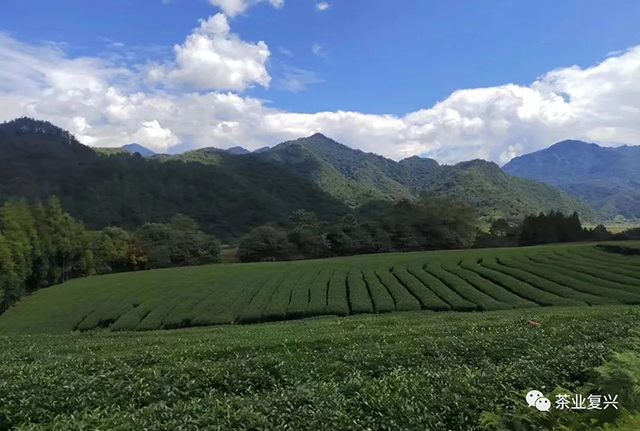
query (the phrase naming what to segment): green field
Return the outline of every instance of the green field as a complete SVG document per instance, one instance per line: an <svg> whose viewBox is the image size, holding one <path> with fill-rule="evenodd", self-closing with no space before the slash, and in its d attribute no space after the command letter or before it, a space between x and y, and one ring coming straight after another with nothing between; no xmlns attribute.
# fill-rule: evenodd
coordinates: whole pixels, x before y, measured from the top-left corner
<svg viewBox="0 0 640 431"><path fill-rule="evenodd" d="M601 383L595 368L612 359L612 355L638 326L640 307L627 306L533 308L482 313L397 313L380 316L364 315L341 318L324 318L262 324L137 333L90 332L59 335L0 336L0 429L41 430L330 430L529 430L552 429L545 424L566 424L569 429L600 430L596 427L573 428L556 410L545 416L526 407L524 394L534 388L550 394L557 385L572 392L587 382ZM502 421L488 429L479 427L485 412L500 416ZM631 398L622 398L631 388L616 383L615 393L619 393L621 406L632 409ZM508 415L529 415L529 419L516 427ZM586 424L589 412L577 412L573 419ZM541 326L530 326L527 319L537 319ZM606 393L606 385L593 390Z"/></svg>
<svg viewBox="0 0 640 431"><path fill-rule="evenodd" d="M373 255L311 261L247 264L230 264L128 273L80 279L37 292L0 317L0 333L61 333L106 328L114 330L153 330L235 323L249 323L328 315L346 316L352 314L426 310L433 311L481 311L513 309L531 309L547 306L578 306L620 304L640 304L640 256L629 256L604 251L595 244L575 244L506 249L471 250Z"/></svg>

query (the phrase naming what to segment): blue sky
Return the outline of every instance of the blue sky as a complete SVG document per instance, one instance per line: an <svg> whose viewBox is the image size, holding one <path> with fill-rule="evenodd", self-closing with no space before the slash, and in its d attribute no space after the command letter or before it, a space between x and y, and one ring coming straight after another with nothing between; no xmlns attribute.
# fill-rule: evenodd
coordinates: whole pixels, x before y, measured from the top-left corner
<svg viewBox="0 0 640 431"><path fill-rule="evenodd" d="M555 138L581 138L609 144L640 143L640 134L621 118L599 124L575 120L579 116L603 117L602 113L583 111L594 103L583 98L592 67L610 77L616 96L634 94L635 88L621 88L620 75L638 55L633 49L640 43L640 1L492 1L478 2L405 0L401 2L352 0L330 0L322 11L318 1L296 0L103 0L35 0L6 4L0 16L0 33L4 34L5 54L0 61L9 65L10 80L25 86L23 93L0 87L0 95L21 101L22 109L0 110L0 118L25 113L53 120L82 137L89 144L113 146L135 139L158 150L212 146L243 145L250 148L267 145L301 134L321 131L355 147L397 158L414 154L429 155L446 162L478 157L504 162L511 156L552 144ZM49 59L48 69L83 71L84 93L85 100L79 100L67 80L63 84L47 75L42 63L26 69L13 64L19 51ZM169 124L179 111L200 117L204 133ZM124 109L138 114L133 122L123 116L84 112L77 106L93 106L99 98L104 110ZM77 98L65 106L66 116L59 114L60 107L37 96L57 91ZM240 65L241 84L205 76L212 67L231 75L233 64ZM199 23L225 12L222 34L198 28ZM231 58L215 60L219 68L203 60L226 46L235 51ZM520 101L517 122L513 112L494 113L513 101L505 99L507 93ZM187 39L198 32L213 43L205 51L190 49L200 42ZM450 96L459 89L481 89L458 100ZM158 106L173 104L175 111L165 118ZM623 59L613 72L607 68L606 59ZM207 112L207 99L225 104ZM144 94L147 105L143 106L136 94ZM548 75L557 69L563 71L561 77ZM173 48L182 45L182 60ZM480 96L483 104L470 111ZM25 85L25 75L35 83ZM437 111L438 101L447 105ZM609 102L613 95L600 95ZM635 109L635 99L626 101ZM531 124L533 116L540 124Z"/></svg>

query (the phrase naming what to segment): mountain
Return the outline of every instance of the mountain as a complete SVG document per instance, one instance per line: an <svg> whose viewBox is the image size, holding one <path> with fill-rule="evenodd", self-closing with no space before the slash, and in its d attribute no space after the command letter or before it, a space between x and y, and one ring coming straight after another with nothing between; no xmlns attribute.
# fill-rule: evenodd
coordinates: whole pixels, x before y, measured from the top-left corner
<svg viewBox="0 0 640 431"><path fill-rule="evenodd" d="M59 197L65 209L91 229L112 225L133 229L147 222L162 222L179 213L193 217L204 230L226 240L233 240L254 228L269 223L285 222L293 210L304 209L314 212L322 221L332 223L368 202L379 200L413 199L423 192L454 198L472 204L481 217L520 217L534 212L560 210L566 213L578 211L586 222L595 219L593 211L583 203L566 195L551 185L507 175L495 164L478 160L451 166L441 166L434 160L414 157L398 162L373 154L352 149L321 135L283 143L261 153L238 156L219 149L206 148L175 155L157 155L148 159L126 151L104 154L81 144L69 133L48 123L24 118L0 125L0 201L13 198L46 199L53 194Z"/></svg>
<svg viewBox="0 0 640 431"><path fill-rule="evenodd" d="M505 165L503 169L510 174L545 182L557 186L568 193L581 198L592 205L604 218L611 219L621 216L629 219L640 218L640 146L602 147L596 144L573 140L567 140L540 151L517 157Z"/></svg>
<svg viewBox="0 0 640 431"><path fill-rule="evenodd" d="M255 153L260 153L268 151L271 149L269 146L264 146L266 147L262 147L252 152Z"/></svg>
<svg viewBox="0 0 640 431"><path fill-rule="evenodd" d="M356 207L374 199L394 200L400 198L413 198L426 191L441 196L453 197L473 205L480 216L489 218L498 217L520 217L541 211L560 210L566 213L577 211L585 221L593 221L598 217L588 205L550 185L509 175L504 172L494 163L478 160L460 163L452 166L440 165L433 159L413 157L398 162L373 154L355 150L319 134L283 143L258 155L264 158L286 165L288 169L312 181L328 193L351 207Z"/></svg>
<svg viewBox="0 0 640 431"><path fill-rule="evenodd" d="M226 152L233 155L242 155L251 153L250 151L240 146L236 146L225 150L225 152Z"/></svg>
<svg viewBox="0 0 640 431"><path fill-rule="evenodd" d="M133 229L144 223L165 221L177 213L188 215L197 220L203 229L223 239L236 238L254 228L270 222L285 222L293 210L303 209L315 212L320 219L330 222L340 219L349 210L346 206L309 181L271 162L250 154L240 157L222 152L190 152L180 156L159 155L152 158L145 158L126 152L110 155L104 155L80 143L69 133L48 123L24 118L0 125L0 202L10 198L46 199L53 194L59 197L65 209L91 229L112 225ZM216 162L203 163L197 159L203 155Z"/></svg>
<svg viewBox="0 0 640 431"><path fill-rule="evenodd" d="M121 148L125 150L129 151L133 153L139 153L141 156L146 157L150 157L155 155L156 153L141 145L135 143L131 143L123 146Z"/></svg>

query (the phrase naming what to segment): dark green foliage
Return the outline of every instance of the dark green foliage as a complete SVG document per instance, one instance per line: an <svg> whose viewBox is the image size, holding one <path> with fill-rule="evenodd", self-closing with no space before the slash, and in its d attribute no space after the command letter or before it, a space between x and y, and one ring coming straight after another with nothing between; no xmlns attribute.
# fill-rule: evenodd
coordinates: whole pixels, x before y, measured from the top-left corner
<svg viewBox="0 0 640 431"><path fill-rule="evenodd" d="M252 231L241 240L238 250L238 256L242 262L257 262L262 261L285 260L289 259L291 255L291 248L285 232L278 228L267 226L263 226Z"/></svg>
<svg viewBox="0 0 640 431"><path fill-rule="evenodd" d="M353 218L330 228L326 235L326 240L329 244L330 249L333 254L339 256L345 256L357 254L382 253L391 251L393 246L388 232L383 229L378 223L370 221L359 223Z"/></svg>
<svg viewBox="0 0 640 431"><path fill-rule="evenodd" d="M1 233L0 236L0 312L4 310L8 305L14 303L20 296L19 288L20 284L19 279L15 271L15 265L12 256L11 249L7 241Z"/></svg>
<svg viewBox="0 0 640 431"><path fill-rule="evenodd" d="M52 198L46 207L39 204L30 206L24 202L8 201L0 209L0 255L1 265L5 271L0 282L2 294L0 298L0 313L19 300L24 293L79 277L89 275L93 268L94 258L89 246L89 237L82 225L76 222L67 214L63 212L57 199Z"/></svg>
<svg viewBox="0 0 640 431"><path fill-rule="evenodd" d="M550 185L507 175L494 163L478 160L462 163L452 166L440 165L434 160L414 157L398 162L373 154L352 149L319 134L309 137L283 143L259 155L264 158L284 165L293 172L312 181L331 195L352 207L358 207L374 200L395 201L399 199L414 199L424 192L429 192L440 197L451 197L471 205L480 217L523 217L534 212L560 210L566 213L578 212L584 220L592 221L597 218L594 211L578 199L569 196Z"/></svg>
<svg viewBox="0 0 640 431"><path fill-rule="evenodd" d="M92 251L96 261L95 270L97 274L104 274L127 271L134 269L137 265L131 258L131 235L123 229L116 227L106 227L101 231L93 233L93 238L91 239Z"/></svg>
<svg viewBox="0 0 640 431"><path fill-rule="evenodd" d="M548 214L541 213L537 216L533 215L526 217L522 225L520 240L522 245L530 245L554 243L565 242L574 242L587 239L585 233L582 228L578 214L574 213L570 216L566 216L560 212L555 211Z"/></svg>
<svg viewBox="0 0 640 431"><path fill-rule="evenodd" d="M199 265L217 262L220 254L220 246L216 239L199 230L197 223L190 217L178 214L171 219L168 224L148 223L135 232L133 239L134 246L146 256L146 262L141 269L167 268L166 267Z"/></svg>
<svg viewBox="0 0 640 431"><path fill-rule="evenodd" d="M98 232L89 232L69 215L63 211L57 198L51 198L45 207L40 203L29 205L24 202L9 201L0 207L0 266L2 273L0 280L0 313L19 300L23 294L84 276L164 267L196 265L216 262L220 249L216 239L200 231L194 221L185 216L177 215L167 224L146 224L133 235L117 227L108 227Z"/></svg>
<svg viewBox="0 0 640 431"><path fill-rule="evenodd" d="M614 235L614 239L619 240L640 240L640 228L633 228L624 231L618 234Z"/></svg>
<svg viewBox="0 0 640 431"><path fill-rule="evenodd" d="M81 144L70 134L48 123L25 119L0 124L0 202L10 198L47 199L52 195L58 196L64 209L91 229L101 229L107 226L118 226L132 231L149 222L165 222L180 212L195 219L204 231L225 239L238 238L253 229L270 222L286 223L288 215L301 207L313 211L324 220L335 221L347 211L346 206L332 198L312 183L296 175L279 165L253 155L236 156L222 152L195 151L179 156L156 156L146 159L137 154L126 153L103 155Z"/></svg>
<svg viewBox="0 0 640 431"><path fill-rule="evenodd" d="M448 249L455 248L469 248L475 240L475 215L472 207L453 201L425 194L418 201L401 200L392 204L377 203L371 204L375 209L366 206L361 209L361 213L366 217L370 214L389 237L391 249L399 251Z"/></svg>
<svg viewBox="0 0 640 431"><path fill-rule="evenodd" d="M492 223L488 232L478 232L474 246L476 248L512 247L519 245L520 241L522 226L522 220L507 220L503 218L499 218Z"/></svg>

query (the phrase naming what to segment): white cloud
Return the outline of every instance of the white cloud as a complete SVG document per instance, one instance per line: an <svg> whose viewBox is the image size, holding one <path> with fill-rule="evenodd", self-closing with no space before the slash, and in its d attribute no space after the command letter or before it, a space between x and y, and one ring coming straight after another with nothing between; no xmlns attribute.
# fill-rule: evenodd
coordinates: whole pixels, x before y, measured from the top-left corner
<svg viewBox="0 0 640 431"><path fill-rule="evenodd" d="M252 68L240 67L242 79L200 77L197 66L178 57L182 50L188 50L192 36L203 37L209 42L216 41L226 47L246 44L230 33L227 20L219 16L203 22L177 51L175 62L126 68L118 67L105 59L69 57L60 45L36 46L20 42L0 33L0 121L23 115L49 120L77 135L82 142L97 146L119 146L129 142L138 142L159 151L166 151L177 145L182 148L243 146L252 149L320 132L353 147L398 159L418 154L434 156L441 162L454 162L479 157L504 163L514 156L539 149L563 139L574 138L609 144L640 144L640 46L605 59L589 68L567 67L551 71L527 86L509 84L493 87L458 90L434 105L402 116L340 111L309 113L285 112L257 99L237 94L246 85L268 83L265 64L255 60L257 73L247 73ZM193 92L170 86L147 86L145 79L153 68L160 70L158 77L176 85L179 76L196 87L216 86L216 90ZM299 88L316 76L291 67L292 89ZM250 45L249 54L260 50L258 45ZM222 48L220 58L230 58ZM237 87L236 92L219 89ZM237 60L239 64L247 64L247 60Z"/></svg>
<svg viewBox="0 0 640 431"><path fill-rule="evenodd" d="M312 46L312 52L317 56L326 57L326 52L323 46L324 45L322 45L318 43L314 43Z"/></svg>
<svg viewBox="0 0 640 431"><path fill-rule="evenodd" d="M290 58L294 58L292 57L294 56L292 51L284 47L279 47L278 50L281 54L286 56Z"/></svg>
<svg viewBox="0 0 640 431"><path fill-rule="evenodd" d="M250 7L258 3L264 2L266 0L209 0L209 3L221 9L223 13L230 17L234 17L235 16L243 13ZM274 7L278 9L284 7L284 0L268 0L269 3Z"/></svg>
<svg viewBox="0 0 640 431"><path fill-rule="evenodd" d="M141 123L137 131L133 135L133 141L149 148L155 151L164 151L173 146L179 143L179 139L168 128L163 128L157 120L150 120Z"/></svg>
<svg viewBox="0 0 640 431"><path fill-rule="evenodd" d="M227 17L220 13L200 22L200 27L196 29L187 38L184 44L174 46L176 59L173 64L152 66L148 71L148 76L152 82L164 82L170 85L182 87L193 90L229 90L242 91L253 84L257 84L265 87L269 85L271 78L266 69L266 63L270 56L269 47L262 41L254 44L243 41L236 35L232 34Z"/></svg>
<svg viewBox="0 0 640 431"><path fill-rule="evenodd" d="M324 11L328 10L331 6L328 2L324 2L324 1L316 4L316 10L319 11Z"/></svg>
<svg viewBox="0 0 640 431"><path fill-rule="evenodd" d="M283 78L277 83L276 88L297 93L302 91L311 85L323 82L323 81L318 75L318 74L312 71L304 69L292 67L288 65L283 65Z"/></svg>

